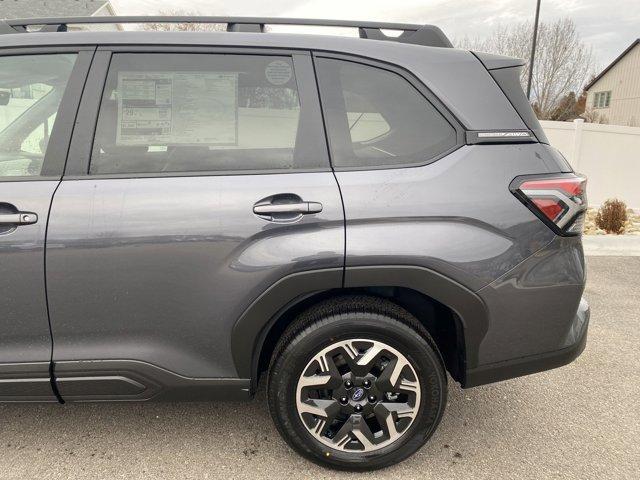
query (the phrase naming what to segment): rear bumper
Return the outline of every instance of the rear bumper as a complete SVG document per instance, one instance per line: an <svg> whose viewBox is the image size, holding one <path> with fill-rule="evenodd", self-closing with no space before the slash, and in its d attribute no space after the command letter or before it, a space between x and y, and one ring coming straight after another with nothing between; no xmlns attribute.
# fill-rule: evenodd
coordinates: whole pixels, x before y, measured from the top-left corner
<svg viewBox="0 0 640 480"><path fill-rule="evenodd" d="M590 310L586 301L582 299L572 323L568 341L569 345L561 349L541 354L532 355L481 366L467 371L463 387L468 388L509 379L556 368L570 363L578 357L585 350L590 314Z"/></svg>

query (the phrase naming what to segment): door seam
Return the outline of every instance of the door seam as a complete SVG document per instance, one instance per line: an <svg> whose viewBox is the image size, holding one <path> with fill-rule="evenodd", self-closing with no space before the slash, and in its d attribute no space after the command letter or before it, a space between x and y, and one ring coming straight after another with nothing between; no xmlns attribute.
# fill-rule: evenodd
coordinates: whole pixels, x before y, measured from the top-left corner
<svg viewBox="0 0 640 480"><path fill-rule="evenodd" d="M346 268L347 238L347 224L346 211L343 194L341 188L336 172L334 168L327 127L322 101L315 60L315 54L313 51L311 57L316 88L323 128L323 134L327 150L331 171L336 182L341 201L343 216L343 252L341 288L345 288Z"/></svg>
<svg viewBox="0 0 640 480"><path fill-rule="evenodd" d="M84 73L84 79L81 90L78 94L78 102L73 117L73 126L68 141L66 152L64 165L58 182L51 196L47 213L45 227L43 247L43 267L45 304L50 337L49 379L52 391L57 400L61 404L65 403L58 389L55 374L54 351L54 339L51 319L48 290L47 273L47 252L48 236L50 220L54 200L57 192L63 181L71 143L75 129L78 113L86 85L89 73L90 72L97 47L94 47L91 53L91 58L87 69Z"/></svg>

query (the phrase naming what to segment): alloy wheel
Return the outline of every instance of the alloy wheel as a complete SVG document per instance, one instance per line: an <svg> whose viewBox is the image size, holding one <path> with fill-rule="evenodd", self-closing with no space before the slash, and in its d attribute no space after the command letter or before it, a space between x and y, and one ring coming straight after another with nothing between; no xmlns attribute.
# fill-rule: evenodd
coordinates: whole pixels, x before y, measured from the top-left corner
<svg viewBox="0 0 640 480"><path fill-rule="evenodd" d="M297 383L296 396L296 406L299 417L310 434L323 444L334 449L353 453L374 451L395 442L407 432L417 415L420 402L421 389L418 377L412 365L403 354L394 348L380 341L365 339L350 339L333 343L316 354L305 367Z"/></svg>

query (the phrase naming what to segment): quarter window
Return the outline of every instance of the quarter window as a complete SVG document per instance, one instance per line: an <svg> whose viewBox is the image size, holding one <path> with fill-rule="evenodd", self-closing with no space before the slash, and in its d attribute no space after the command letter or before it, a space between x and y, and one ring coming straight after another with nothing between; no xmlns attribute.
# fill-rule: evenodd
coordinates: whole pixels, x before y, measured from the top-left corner
<svg viewBox="0 0 640 480"><path fill-rule="evenodd" d="M75 62L76 54L51 54L49 55L25 55L0 57L0 177L20 177L39 176L42 170L45 154L55 126L55 122L60 103Z"/></svg>
<svg viewBox="0 0 640 480"><path fill-rule="evenodd" d="M309 156L302 151L306 118L302 109L291 57L281 57L250 55L190 54L114 54L112 60L101 105L90 167L90 174L104 174L256 170L260 171L322 168L327 159L321 155Z"/></svg>
<svg viewBox="0 0 640 480"><path fill-rule="evenodd" d="M418 90L400 75L386 70L348 61L320 58L317 62L322 104L325 114L333 162L336 167L378 167L426 163L455 147L457 141L455 129Z"/></svg>

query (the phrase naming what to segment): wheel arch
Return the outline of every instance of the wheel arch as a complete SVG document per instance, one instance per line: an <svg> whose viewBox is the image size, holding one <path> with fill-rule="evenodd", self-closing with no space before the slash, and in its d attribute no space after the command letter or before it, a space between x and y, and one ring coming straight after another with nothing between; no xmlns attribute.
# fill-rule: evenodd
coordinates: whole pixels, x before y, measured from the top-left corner
<svg viewBox="0 0 640 480"><path fill-rule="evenodd" d="M434 338L440 349L449 349L449 354L442 352L448 368L454 379L465 385L466 370L476 367L479 346L488 328L488 316L484 303L475 293L451 279L429 269L412 266L379 266L346 267L343 280L343 269L326 269L303 272L290 275L277 282L260 295L244 312L233 327L231 339L231 349L238 376L251 379L251 391L255 391L260 374L267 366L278 337L297 315L314 304L328 298L356 293L382 297L403 307L420 320ZM448 311L451 315L447 325L455 330L455 348L450 348L451 336L446 330L441 336L433 330L444 324L438 321Z"/></svg>

